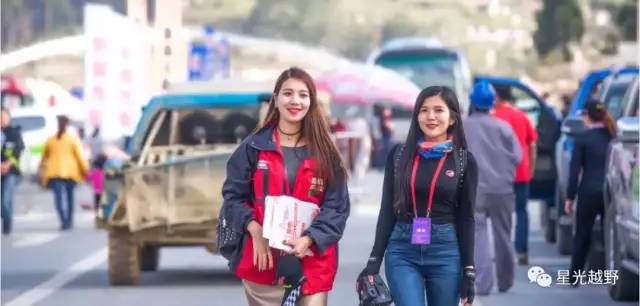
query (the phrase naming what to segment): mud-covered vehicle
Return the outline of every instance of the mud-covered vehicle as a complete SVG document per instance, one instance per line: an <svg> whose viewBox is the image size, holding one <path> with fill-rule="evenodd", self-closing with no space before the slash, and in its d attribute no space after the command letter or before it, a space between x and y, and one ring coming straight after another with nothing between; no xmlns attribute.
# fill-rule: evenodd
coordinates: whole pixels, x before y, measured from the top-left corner
<svg viewBox="0 0 640 306"><path fill-rule="evenodd" d="M260 102L270 98L270 89L266 84L222 83L214 87L205 85L204 91L191 88L175 89L172 93L154 98L145 106L139 123L128 144L127 151L132 158L115 171L112 167L106 171L105 190L106 195L100 214L103 226L109 233L108 277L111 285L131 285L138 283L140 271L155 271L158 266L161 246L203 246L212 253L217 253L216 238L216 227L222 199L221 191L225 175L226 161L239 142L255 128L258 122Z"/></svg>

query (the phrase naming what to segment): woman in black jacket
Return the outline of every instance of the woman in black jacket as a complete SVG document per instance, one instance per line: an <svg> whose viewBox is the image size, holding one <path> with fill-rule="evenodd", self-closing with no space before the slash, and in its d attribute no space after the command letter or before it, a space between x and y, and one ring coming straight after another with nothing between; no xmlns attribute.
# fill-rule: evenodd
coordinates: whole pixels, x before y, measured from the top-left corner
<svg viewBox="0 0 640 306"><path fill-rule="evenodd" d="M615 134L615 128L613 120L607 111L604 104L596 100L591 100L584 106L583 119L587 128L582 134L577 136L571 160L567 194L567 199L565 203L565 212L570 216L573 212L573 203L577 194L578 198L576 212L576 229L573 239L573 249L571 259L571 269L572 285L576 285L586 282L588 276L583 270L590 245L592 229L597 215L603 216L604 210L604 197L603 192L607 152L609 143Z"/></svg>
<svg viewBox="0 0 640 306"><path fill-rule="evenodd" d="M425 89L418 95L407 140L403 146L396 146L387 159L383 188L383 192L374 245L367 265L360 275L377 275L385 255L385 273L396 306L425 306L425 295L429 306L446 306L457 305L459 300L466 305L472 305L474 294L474 205L477 180L477 165L472 155L467 151L459 104L454 92L449 87L433 86Z"/></svg>
<svg viewBox="0 0 640 306"><path fill-rule="evenodd" d="M0 114L1 128L2 132L0 160L1 182L0 186L2 230L2 234L10 234L12 230L13 218L13 207L15 190L19 181L20 173L19 167L20 163L20 157L25 147L21 133L20 127L10 125L11 118L9 110L2 106Z"/></svg>

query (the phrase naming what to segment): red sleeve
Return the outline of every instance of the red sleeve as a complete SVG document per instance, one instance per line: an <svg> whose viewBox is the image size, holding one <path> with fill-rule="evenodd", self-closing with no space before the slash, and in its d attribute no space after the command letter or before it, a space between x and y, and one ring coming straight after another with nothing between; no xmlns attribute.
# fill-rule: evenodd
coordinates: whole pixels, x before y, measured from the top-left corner
<svg viewBox="0 0 640 306"><path fill-rule="evenodd" d="M538 135L536 130L526 116L525 114L524 116L523 116L526 123L527 129L527 133L526 138L527 142L526 143L528 144L536 142L538 138Z"/></svg>

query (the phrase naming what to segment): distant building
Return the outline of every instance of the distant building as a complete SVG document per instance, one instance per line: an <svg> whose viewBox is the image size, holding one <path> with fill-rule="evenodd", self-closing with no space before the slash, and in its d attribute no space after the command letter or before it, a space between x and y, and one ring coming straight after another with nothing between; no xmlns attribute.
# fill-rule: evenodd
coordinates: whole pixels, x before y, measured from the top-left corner
<svg viewBox="0 0 640 306"><path fill-rule="evenodd" d="M153 34L150 44L150 69L149 73L150 87L152 94L157 94L166 90L171 83L180 83L186 81L187 77L187 66L188 56L187 52L188 42L182 35L183 15L183 6L182 1L142 0L127 0L127 16L131 18L135 21L150 28Z"/></svg>

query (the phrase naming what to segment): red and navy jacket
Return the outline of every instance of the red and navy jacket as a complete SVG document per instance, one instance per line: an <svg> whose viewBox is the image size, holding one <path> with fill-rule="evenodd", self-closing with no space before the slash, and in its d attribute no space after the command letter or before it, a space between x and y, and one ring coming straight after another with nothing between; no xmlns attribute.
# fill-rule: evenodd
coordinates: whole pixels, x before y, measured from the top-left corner
<svg viewBox="0 0 640 306"><path fill-rule="evenodd" d="M249 235L245 228L253 219L262 225L264 218L264 200L267 195L276 196L285 194L285 183L289 182L285 175L285 167L282 155L273 139L274 127L267 127L245 138L227 162L227 176L223 186L223 204L228 212L229 220L235 230ZM300 164L293 188L290 195L300 200L317 204L321 211L304 234L314 240L311 249L313 255L302 258L303 270L306 280L302 288L302 294L306 295L330 291L337 271L338 259L337 243L342 236L350 210L350 202L345 178L339 178L332 184L327 184L325 179L318 177L316 173L316 162L311 159L305 159ZM253 247L251 239L245 239L241 258L234 271L239 278L265 285L275 285L279 250L271 249L274 260L274 269L260 272L253 264Z"/></svg>

